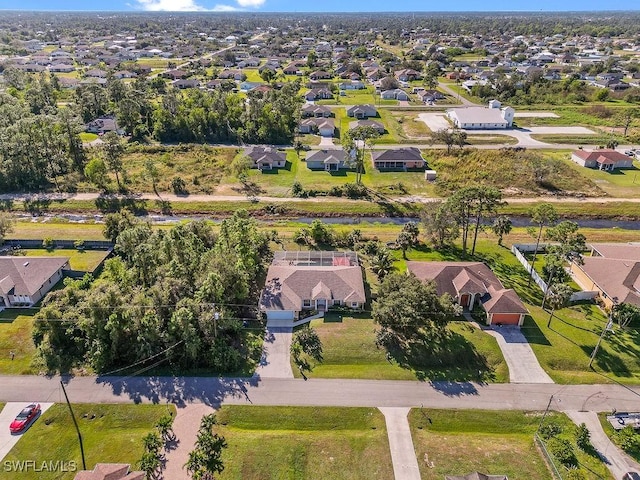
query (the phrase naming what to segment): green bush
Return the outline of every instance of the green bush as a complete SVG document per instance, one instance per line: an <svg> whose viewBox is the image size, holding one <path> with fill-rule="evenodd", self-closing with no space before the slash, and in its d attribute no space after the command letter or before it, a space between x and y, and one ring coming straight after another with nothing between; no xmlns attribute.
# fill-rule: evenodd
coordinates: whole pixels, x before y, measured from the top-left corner
<svg viewBox="0 0 640 480"><path fill-rule="evenodd" d="M46 249L47 250L52 250L54 247L54 242L53 238L49 237L47 237L43 239L42 247Z"/></svg>
<svg viewBox="0 0 640 480"><path fill-rule="evenodd" d="M586 452L592 451L593 447L590 441L590 433L588 429L584 423L583 423L576 427L575 434L576 443L578 447L582 450Z"/></svg>
<svg viewBox="0 0 640 480"><path fill-rule="evenodd" d="M573 468L578 466L578 462L571 442L565 439L555 437L548 440L547 447L556 460L564 466L568 468Z"/></svg>
<svg viewBox="0 0 640 480"><path fill-rule="evenodd" d="M539 432L540 436L546 440L548 440L561 434L563 430L561 425L553 421L550 421L540 427Z"/></svg>
<svg viewBox="0 0 640 480"><path fill-rule="evenodd" d="M625 452L630 453L636 453L640 452L640 435L637 434L632 426L628 425L615 433L615 438L616 442Z"/></svg>

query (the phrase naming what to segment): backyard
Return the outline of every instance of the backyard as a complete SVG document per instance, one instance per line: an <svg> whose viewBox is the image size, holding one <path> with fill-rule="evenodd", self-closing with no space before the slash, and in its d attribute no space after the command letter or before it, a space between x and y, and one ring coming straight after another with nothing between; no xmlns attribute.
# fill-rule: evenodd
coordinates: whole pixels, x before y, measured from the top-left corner
<svg viewBox="0 0 640 480"><path fill-rule="evenodd" d="M414 445L421 474L423 480L440 480L446 475L464 475L474 471L495 475L505 475L511 480L550 480L554 479L533 439L542 418L542 412L416 409L410 411L409 418ZM575 452L586 479L612 479L610 473L597 456L590 455L578 449L573 441L575 425L564 414L551 412L545 416L545 423L553 422L561 426L563 432L558 436L572 442Z"/></svg>
<svg viewBox="0 0 640 480"><path fill-rule="evenodd" d="M32 359L35 352L35 347L32 338L33 316L37 310L33 309L13 309L0 312L0 374L9 375L36 374L31 365ZM14 359L11 358L10 352L14 352Z"/></svg>
<svg viewBox="0 0 640 480"><path fill-rule="evenodd" d="M226 438L228 445L223 454L225 469L219 478L243 480L286 479L310 479L361 480L394 478L384 417L377 409L365 408L275 407L223 406L216 415L220 425L215 430Z"/></svg>
<svg viewBox="0 0 640 480"><path fill-rule="evenodd" d="M92 469L96 463L130 463L135 470L143 452L142 437L152 431L159 418L168 411L175 417L176 411L174 406L164 405L117 405L77 404L73 408L83 439L87 468ZM82 465L76 432L67 405L62 403L54 405L39 418L4 459L5 462L32 460L39 466L44 462L74 462L81 469ZM72 480L77 472L56 472L40 471L10 472L0 470L0 480L8 479L43 479ZM108 440L104 437L108 431Z"/></svg>

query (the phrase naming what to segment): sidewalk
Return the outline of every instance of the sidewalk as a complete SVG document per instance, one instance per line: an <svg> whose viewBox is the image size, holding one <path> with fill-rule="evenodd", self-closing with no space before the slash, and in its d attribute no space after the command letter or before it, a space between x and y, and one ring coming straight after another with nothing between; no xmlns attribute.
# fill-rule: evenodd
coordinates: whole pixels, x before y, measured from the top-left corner
<svg viewBox="0 0 640 480"><path fill-rule="evenodd" d="M395 480L420 480L421 477L413 443L409 424L407 416L411 408L398 407L379 407L385 418L390 450L393 466Z"/></svg>

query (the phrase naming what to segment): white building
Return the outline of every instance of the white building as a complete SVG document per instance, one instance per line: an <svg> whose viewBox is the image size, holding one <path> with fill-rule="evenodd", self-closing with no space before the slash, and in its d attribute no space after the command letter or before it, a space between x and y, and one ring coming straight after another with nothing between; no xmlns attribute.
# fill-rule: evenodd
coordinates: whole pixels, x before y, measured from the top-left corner
<svg viewBox="0 0 640 480"><path fill-rule="evenodd" d="M506 129L512 127L515 114L515 110L510 107L502 107L500 102L496 100L491 100L488 107L474 107L451 109L446 112L446 114L456 127L467 130L490 129Z"/></svg>

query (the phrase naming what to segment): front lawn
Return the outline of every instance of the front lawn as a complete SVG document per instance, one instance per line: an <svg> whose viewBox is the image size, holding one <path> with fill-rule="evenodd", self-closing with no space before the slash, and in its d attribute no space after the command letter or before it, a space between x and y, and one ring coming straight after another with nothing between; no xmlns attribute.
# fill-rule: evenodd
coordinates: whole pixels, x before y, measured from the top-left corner
<svg viewBox="0 0 640 480"><path fill-rule="evenodd" d="M476 380L494 382L508 382L508 369L495 339L478 329L465 322L451 322L448 328L451 334L446 345L440 349L448 352L447 359L437 358L417 352L406 358L397 357L387 361L386 350L375 346L375 324L368 314L354 316L327 314L324 319L313 320L310 325L315 328L322 340L324 359L323 363L316 366L308 376L328 378L351 378L413 380L437 379L458 380ZM296 365L292 364L292 368L296 376L300 376Z"/></svg>
<svg viewBox="0 0 640 480"><path fill-rule="evenodd" d="M554 479L534 441L534 435L542 418L542 412L417 409L410 411L409 418L412 435L421 474L423 480L441 480L446 475L464 475L476 470L485 474L507 475L510 480L550 480ZM606 467L598 458L580 451L573 442L574 451L587 479L608 479L612 478ZM575 426L566 415L550 411L545 418L545 423L554 422L561 426L563 431L559 436L572 442Z"/></svg>
<svg viewBox="0 0 640 480"><path fill-rule="evenodd" d="M76 404L73 408L83 439L87 468L92 470L96 463L130 463L135 470L143 452L142 437L152 431L156 422L169 408L174 417L176 413L175 406L157 405L120 405ZM4 461L11 462L34 460L38 466L44 462L69 462L74 461L80 470L82 465L77 435L67 405L63 403L54 405L42 415L22 437L5 458ZM61 480L74 478L75 472L5 472L0 472L0 480L29 479L52 479Z"/></svg>
<svg viewBox="0 0 640 480"><path fill-rule="evenodd" d="M243 480L290 479L304 479L361 480L394 478L384 418L376 408L352 408L223 406L217 414L219 425L215 430L226 438L228 445L223 454L225 469L219 478Z"/></svg>
<svg viewBox="0 0 640 480"><path fill-rule="evenodd" d="M32 369L31 364L32 359L35 352L35 347L32 338L33 316L37 310L33 309L11 309L0 312L0 374L7 375L33 374L38 373ZM14 360L11 359L10 352L14 352Z"/></svg>

